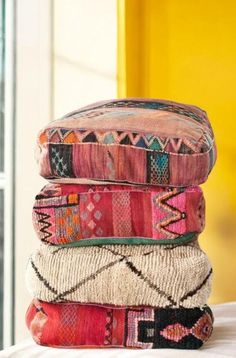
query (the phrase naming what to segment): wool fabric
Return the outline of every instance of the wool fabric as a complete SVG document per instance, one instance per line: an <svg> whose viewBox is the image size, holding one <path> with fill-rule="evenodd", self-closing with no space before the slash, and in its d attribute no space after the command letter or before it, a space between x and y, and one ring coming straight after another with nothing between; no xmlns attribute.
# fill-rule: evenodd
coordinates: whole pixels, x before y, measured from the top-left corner
<svg viewBox="0 0 236 358"><path fill-rule="evenodd" d="M212 271L210 263L205 253L199 248L198 243L191 243L182 246L168 245L109 245L73 248L59 248L42 244L38 250L30 258L27 269L27 285L33 297L49 302L56 302L71 301L85 303L108 304L130 306L145 305L164 308L191 308L204 306L210 294Z"/></svg>
<svg viewBox="0 0 236 358"><path fill-rule="evenodd" d="M205 182L215 162L216 156L216 150L213 132L205 111L193 106L163 100L141 99L125 99L121 100L111 100L95 103L77 110L56 121L50 122L38 135L38 158L40 173L44 178L62 181L87 183L96 181L141 184L150 184L162 186L187 186L196 185Z"/></svg>
<svg viewBox="0 0 236 358"><path fill-rule="evenodd" d="M111 244L178 244L195 239L199 233L203 230L205 218L205 206L203 194L200 187L176 188L171 189L154 186L97 185L49 184L44 187L36 197L33 209L33 222L38 237L45 243L56 245L64 244L76 246Z"/></svg>
<svg viewBox="0 0 236 358"><path fill-rule="evenodd" d="M86 305L75 303L69 303L53 304L37 300L33 300L26 314L26 322L32 336L36 343L52 347L82 348L117 347L150 349L163 348L196 349L202 346L202 344L208 340L212 332L213 316L209 307L184 309L186 308L172 309L166 309L147 307L119 307L91 305Z"/></svg>

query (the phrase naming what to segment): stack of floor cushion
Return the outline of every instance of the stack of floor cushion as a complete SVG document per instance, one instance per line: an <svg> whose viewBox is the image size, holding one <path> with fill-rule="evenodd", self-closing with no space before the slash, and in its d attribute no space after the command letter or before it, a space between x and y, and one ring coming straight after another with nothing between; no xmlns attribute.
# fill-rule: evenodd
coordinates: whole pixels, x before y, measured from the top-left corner
<svg viewBox="0 0 236 358"><path fill-rule="evenodd" d="M176 348L197 349L212 335L213 315L207 303L211 288L212 268L207 256L200 248L197 240L204 227L205 217L205 205L202 191L198 185L205 182L216 160L216 150L212 129L205 112L196 107L163 100L124 99L100 102L77 110L50 124L38 134L38 159L41 175L49 181L36 197L33 209L33 221L36 232L42 243L37 251L30 258L27 269L27 284L33 300L26 314L26 323L36 343L53 347L74 347Z"/></svg>

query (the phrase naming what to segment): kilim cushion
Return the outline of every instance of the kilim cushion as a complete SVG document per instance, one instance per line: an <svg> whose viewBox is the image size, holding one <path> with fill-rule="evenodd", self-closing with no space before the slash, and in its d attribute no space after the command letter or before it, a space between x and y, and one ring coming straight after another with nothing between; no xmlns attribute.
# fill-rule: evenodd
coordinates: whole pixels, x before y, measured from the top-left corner
<svg viewBox="0 0 236 358"><path fill-rule="evenodd" d="M26 322L32 336L38 344L54 347L80 348L111 347L142 348L146 349L165 348L194 349L201 347L203 343L207 341L211 335L212 331L213 316L209 307L186 309L187 308L171 309L166 309L147 307L121 307L90 305L86 305L75 303L70 303L52 304L37 300L33 300L26 314Z"/></svg>
<svg viewBox="0 0 236 358"><path fill-rule="evenodd" d="M204 228L205 208L203 194L199 187L179 188L166 188L154 186L102 185L50 184L43 188L37 196L33 209L33 221L35 229L39 237L43 242L57 245L62 244L73 246L79 246L109 244L156 244L181 243L195 239Z"/></svg>
<svg viewBox="0 0 236 358"><path fill-rule="evenodd" d="M198 242L180 246L172 245L113 245L93 246L74 248L60 248L42 244L38 250L31 256L27 268L27 285L33 297L44 301L53 302L71 301L85 303L124 305L128 306L145 305L166 308L178 308L183 307L188 308L201 307L206 303L210 293L212 273L210 262L204 252L199 248Z"/></svg>
<svg viewBox="0 0 236 358"><path fill-rule="evenodd" d="M206 180L214 164L216 157L216 150L213 133L206 112L196 107L163 100L139 99L125 99L99 102L77 110L56 121L51 122L40 132L38 137L40 174L47 179L56 179L71 182L101 181L159 185L164 186L187 186L202 183Z"/></svg>

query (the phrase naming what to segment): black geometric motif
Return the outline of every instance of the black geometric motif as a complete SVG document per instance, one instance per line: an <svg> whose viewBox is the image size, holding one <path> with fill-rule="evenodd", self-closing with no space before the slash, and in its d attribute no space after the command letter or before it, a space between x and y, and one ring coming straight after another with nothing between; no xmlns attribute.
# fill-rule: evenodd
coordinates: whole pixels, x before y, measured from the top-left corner
<svg viewBox="0 0 236 358"><path fill-rule="evenodd" d="M138 323L138 342L149 343L153 343L152 348L166 347L170 348L189 349L197 349L202 346L203 342L200 337L196 337L190 332L185 335L180 336L178 341L170 339L165 338L162 332L168 326L177 324L178 325L190 330L202 316L204 314L200 308L195 308L186 310L176 309L166 309L157 308L154 313L154 321L146 320L140 320ZM210 309L206 308L205 309L213 321L212 313Z"/></svg>
<svg viewBox="0 0 236 358"><path fill-rule="evenodd" d="M166 309L177 305L177 303L172 296L163 290L157 285L146 275L140 270L136 266L132 261L132 257L124 255L116 251L105 246L97 246L101 250L105 250L111 252L114 256L114 260L109 263L102 266L92 273L80 280L74 285L70 287L66 290L59 293L50 301L52 303L65 301L67 296L77 291L83 286L87 284L87 282L95 280L98 276L110 268L121 262L125 262L127 268L138 278L142 281L150 288L169 301L169 303ZM188 298L193 296L205 285L212 273L212 269L211 269L200 285L191 291L187 293L180 298L180 302L182 302ZM31 263L32 267L40 281L44 284L46 283L50 286L50 280L45 278L39 271L32 259L31 258ZM57 253L60 249L56 249L53 253Z"/></svg>
<svg viewBox="0 0 236 358"><path fill-rule="evenodd" d="M45 213L44 213L40 211L35 210L35 214L38 216L37 220L40 225L40 231L43 235L43 237L41 237L41 241L48 243L50 242L47 239L52 236L52 233L49 231L48 230L51 226L51 225L50 221L46 221L52 217L49 214ZM44 226L41 226L42 225Z"/></svg>
<svg viewBox="0 0 236 358"><path fill-rule="evenodd" d="M75 177L73 170L72 163L72 145L56 144L50 144L49 147L49 155L52 174L56 176L57 177Z"/></svg>

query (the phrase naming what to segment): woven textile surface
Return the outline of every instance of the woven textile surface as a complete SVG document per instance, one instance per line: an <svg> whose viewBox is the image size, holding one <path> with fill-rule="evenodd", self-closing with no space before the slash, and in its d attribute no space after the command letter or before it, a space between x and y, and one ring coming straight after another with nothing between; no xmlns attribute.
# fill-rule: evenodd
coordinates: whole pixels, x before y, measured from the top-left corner
<svg viewBox="0 0 236 358"><path fill-rule="evenodd" d="M51 179L88 182L88 180L145 184L150 184L162 186L188 186L203 183L207 178L214 164L216 157L216 152L213 133L209 121L205 112L197 107L161 100L125 99L127 100L113 100L96 103L73 112L58 120L52 122L39 133L38 140L39 151L38 158L41 176Z"/></svg>
<svg viewBox="0 0 236 358"><path fill-rule="evenodd" d="M203 230L205 217L205 205L202 191L199 187L179 188L170 189L154 186L97 185L49 184L43 188L36 198L33 210L33 222L37 235L43 242L57 245L62 244L91 245L117 243L126 244L151 243L155 244L164 243L182 243L195 238ZM189 233L193 235L185 235Z"/></svg>
<svg viewBox="0 0 236 358"><path fill-rule="evenodd" d="M209 307L186 309L182 308L178 309L166 309L146 307L120 307L87 305L72 303L52 304L36 300L33 300L26 314L26 322L32 336L38 344L54 347L116 347L139 348L165 348L196 349L209 339L212 331L213 316Z"/></svg>
<svg viewBox="0 0 236 358"><path fill-rule="evenodd" d="M192 243L181 246L169 245L111 245L70 248L59 248L42 244L38 250L31 256L27 268L27 285L32 296L41 300L51 302L57 302L70 301L88 303L108 304L133 306L144 305L167 308L168 307L176 308L183 307L188 308L201 307L206 303L210 293L212 273L211 265L206 255L199 247L197 243Z"/></svg>

